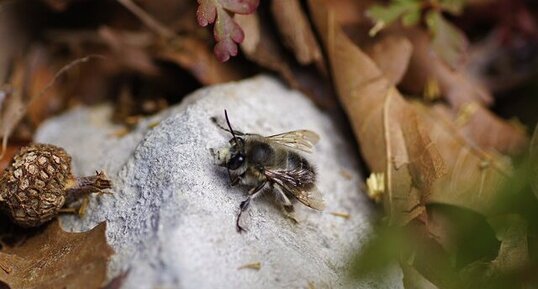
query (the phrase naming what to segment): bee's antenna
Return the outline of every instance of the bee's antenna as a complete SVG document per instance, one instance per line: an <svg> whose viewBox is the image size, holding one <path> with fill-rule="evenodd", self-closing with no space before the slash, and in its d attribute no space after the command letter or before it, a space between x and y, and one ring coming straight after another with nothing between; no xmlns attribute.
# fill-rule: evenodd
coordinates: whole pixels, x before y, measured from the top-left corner
<svg viewBox="0 0 538 289"><path fill-rule="evenodd" d="M233 129L232 128L228 117L227 110L224 110L225 114L226 121L230 131L233 137L236 144L238 144L237 139L237 138Z"/></svg>

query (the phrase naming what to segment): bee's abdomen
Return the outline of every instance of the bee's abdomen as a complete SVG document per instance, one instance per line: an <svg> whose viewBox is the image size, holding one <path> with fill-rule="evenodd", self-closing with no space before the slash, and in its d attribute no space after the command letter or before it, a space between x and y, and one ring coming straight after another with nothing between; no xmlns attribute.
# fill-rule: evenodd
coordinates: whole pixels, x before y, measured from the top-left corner
<svg viewBox="0 0 538 289"><path fill-rule="evenodd" d="M294 152L288 152L287 157L286 166L288 171L293 171L297 172L297 176L298 186L303 187L308 187L314 184L316 180L316 176L315 169L305 158L298 154Z"/></svg>

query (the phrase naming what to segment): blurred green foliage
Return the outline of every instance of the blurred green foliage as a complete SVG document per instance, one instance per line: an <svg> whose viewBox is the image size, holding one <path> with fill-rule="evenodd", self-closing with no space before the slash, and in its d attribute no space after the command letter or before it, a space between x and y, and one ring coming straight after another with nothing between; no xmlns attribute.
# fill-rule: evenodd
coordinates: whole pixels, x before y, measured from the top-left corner
<svg viewBox="0 0 538 289"><path fill-rule="evenodd" d="M533 170L537 165L526 155L516 160L516 168L509 182L499 188L500 193L491 215L485 216L466 209L445 205L433 204L427 205L427 215L418 218L404 227L388 227L382 219L375 227L375 235L358 252L353 258L349 273L350 278L359 279L379 273L391 264L399 263L403 270L406 289L423 289L427 288L452 289L497 289L538 288L538 277L535 272L538 268L538 260L536 252L538 248L538 201L531 188L530 183L536 176Z"/></svg>

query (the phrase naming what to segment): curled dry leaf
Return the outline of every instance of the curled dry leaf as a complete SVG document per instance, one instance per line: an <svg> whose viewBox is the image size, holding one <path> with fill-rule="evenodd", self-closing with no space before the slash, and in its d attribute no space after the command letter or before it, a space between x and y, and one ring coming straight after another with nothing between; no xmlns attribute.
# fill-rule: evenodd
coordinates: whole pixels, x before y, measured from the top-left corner
<svg viewBox="0 0 538 289"><path fill-rule="evenodd" d="M431 38L425 30L417 29L407 29L403 30L395 30L396 33L406 35L413 45L413 52L407 72L401 84L403 90L416 94L423 94L424 89L429 81L433 81L437 82L442 94L452 106L457 109L466 103L475 101L487 104L492 103L493 99L490 93L479 83L468 74L465 69L454 70L435 54L431 53L432 49Z"/></svg>
<svg viewBox="0 0 538 289"><path fill-rule="evenodd" d="M299 0L275 0L271 2L271 11L276 23L278 29L281 35L284 40L284 44L292 50L298 62L303 65L314 63L316 64L318 68L324 70L324 64L321 50L317 42L309 22L302 8Z"/></svg>
<svg viewBox="0 0 538 289"><path fill-rule="evenodd" d="M263 67L276 72L287 82L290 87L301 91L311 97L314 102L320 106L327 108L334 108L335 106L330 96L332 93L332 89L326 78L321 75L314 69L310 67L302 67L293 63L285 54L278 40L268 25L269 21L256 13L248 15L235 15L235 20L244 28L245 34L245 40L241 44L241 48L246 58Z"/></svg>
<svg viewBox="0 0 538 289"><path fill-rule="evenodd" d="M200 26L204 27L215 22L214 31L214 35L216 42L214 52L218 60L223 62L228 60L232 56L238 55L237 44L242 42L244 38L244 33L240 26L234 21L229 13L248 14L254 12L259 4L259 0L198 0L199 6L197 12L197 19Z"/></svg>
<svg viewBox="0 0 538 289"><path fill-rule="evenodd" d="M9 266L8 270L0 270L0 281L6 284L9 288L48 289L67 288L65 289L85 288L89 289L100 288L106 277L107 262L112 250L106 242L105 232L106 228L104 222L89 231L82 233L69 233L62 230L59 224L57 220L47 226L42 232L30 237L24 243L11 247L7 246L0 250L0 263Z"/></svg>

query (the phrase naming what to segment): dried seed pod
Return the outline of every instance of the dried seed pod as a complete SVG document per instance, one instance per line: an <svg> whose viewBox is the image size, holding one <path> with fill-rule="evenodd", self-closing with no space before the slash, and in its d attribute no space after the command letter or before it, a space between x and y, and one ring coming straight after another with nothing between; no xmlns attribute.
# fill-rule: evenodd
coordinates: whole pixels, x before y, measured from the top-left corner
<svg viewBox="0 0 538 289"><path fill-rule="evenodd" d="M64 205L86 195L93 193L99 193L112 187L110 181L103 173L99 172L94 176L79 178L74 177L71 171L71 158L64 149L49 144L34 144L23 148L15 156L0 178L0 206L14 222L24 227L33 227L38 226L50 220L56 216Z"/></svg>

